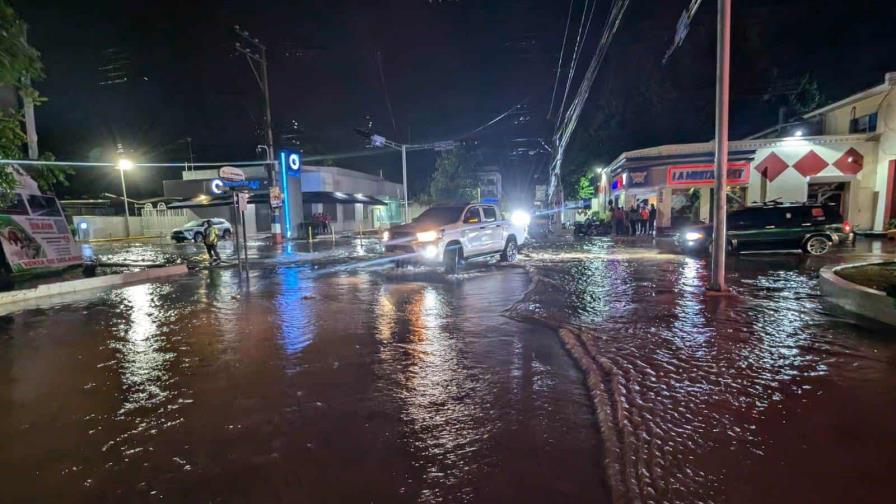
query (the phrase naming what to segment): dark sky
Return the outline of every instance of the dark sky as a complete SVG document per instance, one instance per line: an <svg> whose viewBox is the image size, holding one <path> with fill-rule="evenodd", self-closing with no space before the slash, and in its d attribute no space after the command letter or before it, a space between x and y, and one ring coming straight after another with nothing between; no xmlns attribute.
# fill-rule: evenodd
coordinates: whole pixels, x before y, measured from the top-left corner
<svg viewBox="0 0 896 504"><path fill-rule="evenodd" d="M546 116L569 3L564 0L376 0L160 1L153 2L13 0L13 5L31 27L31 43L42 52L48 76L38 87L50 101L37 112L41 147L66 160L111 160L119 142L139 161L184 161L187 150L184 137L191 137L197 162L256 159L255 145L261 143L262 97L244 57L234 50L234 23L250 31L268 45L275 137L298 132L303 148L318 153L357 151L364 147L351 128L365 126L368 115L377 131L389 137L416 142L452 138L472 130L525 99L528 121L520 121L518 113L475 138L498 145L512 138L550 135ZM574 159L613 159L619 150L671 142L708 140L712 132L715 1L703 2L688 39L666 67L659 64L686 0L632 1L585 112ZM772 85L812 74L826 96L833 99L882 81L884 71L894 70L894 6L877 1L825 2L805 0L735 0L732 135L746 134L769 125L777 116L777 101L762 97ZM399 157L393 154L340 160L338 165L399 177ZM115 189L117 173L85 168L68 194L95 194L100 186ZM177 177L177 170L146 170L134 176L137 196L161 193L160 177ZM416 153L410 160L412 188L424 187L435 157ZM107 77L99 68L117 60L128 60L126 84L100 85ZM603 24L608 2L600 2L580 68L586 65ZM616 132L612 139L598 133L609 128ZM614 120L607 122L606 105Z"/></svg>

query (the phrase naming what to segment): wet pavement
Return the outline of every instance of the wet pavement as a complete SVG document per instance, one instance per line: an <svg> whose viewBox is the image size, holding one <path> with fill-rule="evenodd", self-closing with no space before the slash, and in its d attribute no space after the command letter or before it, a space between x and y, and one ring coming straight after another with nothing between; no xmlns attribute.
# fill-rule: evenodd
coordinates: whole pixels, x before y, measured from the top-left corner
<svg viewBox="0 0 896 504"><path fill-rule="evenodd" d="M247 284L233 268L200 271L173 281L137 285L55 301L63 304L29 309L6 317L0 330L0 493L1 501L82 501L159 500L191 502L441 502L550 500L599 502L609 493L602 480L599 434L579 372L552 331L512 321L501 315L530 284L523 269L484 267L452 280L438 275L384 271L320 274L305 266L254 269Z"/></svg>
<svg viewBox="0 0 896 504"><path fill-rule="evenodd" d="M733 297L706 297L703 287L708 281L708 266L703 259L663 254L652 248L620 247L605 238L535 250L528 264L536 283L512 311L516 318L556 327L588 376L606 454L605 470L614 501L743 502L890 502L896 489L892 475L896 453L896 331L836 310L821 297L816 279L818 270L828 264L893 257L893 243L866 242L824 257L807 258L791 254L746 255L727 262Z"/></svg>
<svg viewBox="0 0 896 504"><path fill-rule="evenodd" d="M896 342L893 331L829 307L818 292L817 271L826 264L893 256L893 245L874 240L818 259L783 255L744 256L729 261L732 297L705 297L707 266L703 259L666 254L645 243L562 239L530 248L518 266L477 265L455 278L428 271L394 271L379 263L376 242L292 244L281 250L258 242L249 253L253 268L247 281L234 269L198 270L178 279L46 300L0 319L0 501L353 502L622 502L655 501L753 502L757 501L888 502L896 487L890 473L896 465ZM196 246L129 243L98 246L93 253L114 260L175 261L202 255Z"/></svg>

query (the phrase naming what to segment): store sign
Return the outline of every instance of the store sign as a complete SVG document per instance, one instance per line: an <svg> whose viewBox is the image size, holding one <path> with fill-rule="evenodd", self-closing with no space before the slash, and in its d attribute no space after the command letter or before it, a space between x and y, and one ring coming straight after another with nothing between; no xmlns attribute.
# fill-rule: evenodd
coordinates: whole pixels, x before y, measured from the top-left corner
<svg viewBox="0 0 896 504"><path fill-rule="evenodd" d="M669 166L668 171L668 185L673 186L688 186L711 185L715 184L715 170L714 165L710 163L704 164L678 165ZM727 177L727 183L731 185L748 183L750 173L749 162L734 162L728 164Z"/></svg>
<svg viewBox="0 0 896 504"><path fill-rule="evenodd" d="M281 169L284 175L289 176L301 176L302 160L301 152L296 152L285 150L281 150L280 155Z"/></svg>
<svg viewBox="0 0 896 504"><path fill-rule="evenodd" d="M613 178L611 185L611 190L613 191L617 191L623 188L624 186L624 179L622 175L618 175Z"/></svg>
<svg viewBox="0 0 896 504"><path fill-rule="evenodd" d="M641 171L628 171L628 185L632 187L644 186L647 185L648 171L645 170Z"/></svg>
<svg viewBox="0 0 896 504"><path fill-rule="evenodd" d="M250 179L237 181L218 179L213 179L210 183L210 189L213 194L222 194L230 190L240 189L252 191L258 191L267 190L270 185L270 181L267 179Z"/></svg>
<svg viewBox="0 0 896 504"><path fill-rule="evenodd" d="M224 180L231 181L241 181L246 179L245 173L240 169L235 167L229 166L224 166L219 169L219 177Z"/></svg>

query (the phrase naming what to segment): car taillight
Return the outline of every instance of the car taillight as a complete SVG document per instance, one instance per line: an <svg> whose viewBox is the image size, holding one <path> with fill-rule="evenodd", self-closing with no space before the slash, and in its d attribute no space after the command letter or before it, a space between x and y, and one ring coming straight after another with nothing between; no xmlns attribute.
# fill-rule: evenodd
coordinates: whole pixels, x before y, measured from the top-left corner
<svg viewBox="0 0 896 504"><path fill-rule="evenodd" d="M843 224L844 232L848 234L849 233L851 232L851 227L850 223L846 220L845 219Z"/></svg>

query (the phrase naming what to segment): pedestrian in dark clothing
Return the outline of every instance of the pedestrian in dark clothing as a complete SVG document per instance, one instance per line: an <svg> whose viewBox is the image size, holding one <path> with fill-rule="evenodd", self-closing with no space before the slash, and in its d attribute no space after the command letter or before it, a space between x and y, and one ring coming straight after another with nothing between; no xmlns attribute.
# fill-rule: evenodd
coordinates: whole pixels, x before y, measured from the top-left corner
<svg viewBox="0 0 896 504"><path fill-rule="evenodd" d="M657 215L657 210L655 204L651 203L650 208L648 212L648 234L655 234L656 231L655 226Z"/></svg>
<svg viewBox="0 0 896 504"><path fill-rule="evenodd" d="M612 215L614 227L614 233L617 235L621 235L625 232L624 223L624 213L622 209L618 207L614 207L612 210Z"/></svg>
<svg viewBox="0 0 896 504"><path fill-rule="evenodd" d="M203 239L211 264L221 263L221 258L217 249L218 239L218 232L217 228L213 226L211 220L206 220L204 229L203 230Z"/></svg>
<svg viewBox="0 0 896 504"><path fill-rule="evenodd" d="M640 218L640 214L635 205L631 205L631 206L628 212L629 218L629 231L631 236L636 236L638 229L638 222Z"/></svg>

